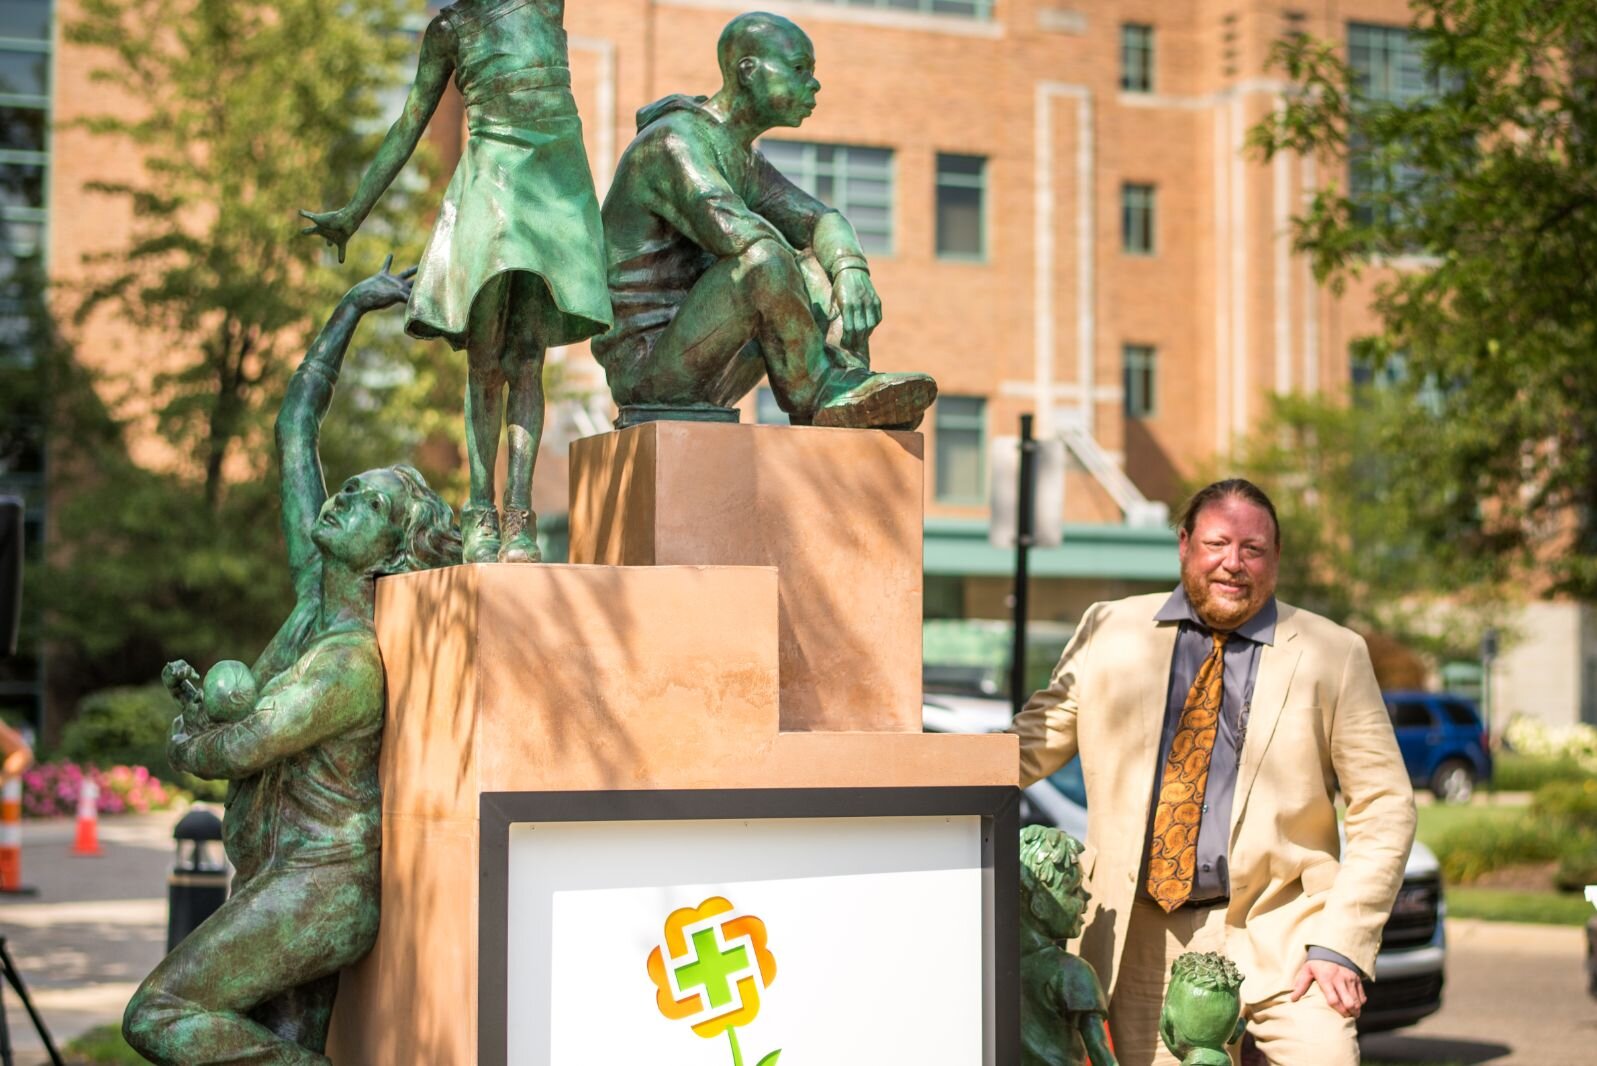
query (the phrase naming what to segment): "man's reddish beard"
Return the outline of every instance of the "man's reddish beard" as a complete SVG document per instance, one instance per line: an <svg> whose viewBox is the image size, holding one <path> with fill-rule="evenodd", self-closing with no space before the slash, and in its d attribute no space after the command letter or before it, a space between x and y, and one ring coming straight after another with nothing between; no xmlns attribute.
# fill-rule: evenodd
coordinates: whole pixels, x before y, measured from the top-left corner
<svg viewBox="0 0 1597 1066"><path fill-rule="evenodd" d="M1245 622L1257 612L1274 589L1261 589L1245 571L1234 575L1228 574L1227 579L1245 587L1248 594L1246 600L1239 602L1212 595L1210 574L1198 571L1195 567L1182 565L1181 581L1189 601L1200 618L1213 629L1230 630Z"/></svg>

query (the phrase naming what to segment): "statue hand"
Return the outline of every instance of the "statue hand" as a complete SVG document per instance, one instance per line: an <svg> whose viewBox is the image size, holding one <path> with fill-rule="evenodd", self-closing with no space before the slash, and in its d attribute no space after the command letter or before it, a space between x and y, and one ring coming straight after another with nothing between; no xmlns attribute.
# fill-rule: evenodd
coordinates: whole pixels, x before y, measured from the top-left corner
<svg viewBox="0 0 1597 1066"><path fill-rule="evenodd" d="M844 348L851 350L864 343L882 319L881 302L868 273L856 267L849 267L839 272L834 282L834 302L842 321L841 341Z"/></svg>
<svg viewBox="0 0 1597 1066"><path fill-rule="evenodd" d="M362 313L376 310L408 301L411 290L411 279L416 272L417 267L411 267L396 275L390 272L393 257L389 254L379 272L363 280L351 289L347 297Z"/></svg>
<svg viewBox="0 0 1597 1066"><path fill-rule="evenodd" d="M179 703L184 705L185 712L189 709L188 705L200 701L199 690L200 677L196 670L185 660L176 660L166 664L162 671L162 681L169 692Z"/></svg>
<svg viewBox="0 0 1597 1066"><path fill-rule="evenodd" d="M313 224L300 230L302 235L319 235L336 247L339 264L344 263L347 244L360 223L346 207L332 211L316 213L303 210L299 212L302 217L310 220Z"/></svg>

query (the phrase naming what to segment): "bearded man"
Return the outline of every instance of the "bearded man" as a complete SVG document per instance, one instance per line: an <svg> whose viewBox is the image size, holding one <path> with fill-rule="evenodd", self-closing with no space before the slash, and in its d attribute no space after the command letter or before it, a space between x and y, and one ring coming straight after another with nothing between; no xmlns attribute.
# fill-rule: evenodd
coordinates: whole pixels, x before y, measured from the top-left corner
<svg viewBox="0 0 1597 1066"><path fill-rule="evenodd" d="M1238 478L1206 486L1188 502L1178 527L1182 585L1173 592L1096 604L1087 611L1045 689L1031 698L1011 727L1020 736L1022 785L1049 775L1079 753L1089 802L1088 842L1081 860L1093 900L1079 949L1108 989L1111 1031L1122 1066L1177 1063L1158 1042L1159 1011L1172 961L1187 951L1223 951L1244 972L1244 1015L1263 1055L1276 1066L1354 1066L1359 1060L1355 1023L1414 836L1415 814L1412 792L1362 637L1274 597L1281 541L1273 504L1258 487ZM1345 844L1338 838L1337 792L1346 805Z"/></svg>

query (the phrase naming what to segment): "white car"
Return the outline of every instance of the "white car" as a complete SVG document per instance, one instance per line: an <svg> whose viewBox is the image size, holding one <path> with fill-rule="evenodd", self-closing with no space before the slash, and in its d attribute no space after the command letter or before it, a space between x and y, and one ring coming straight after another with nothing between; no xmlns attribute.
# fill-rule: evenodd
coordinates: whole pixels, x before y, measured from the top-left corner
<svg viewBox="0 0 1597 1066"><path fill-rule="evenodd" d="M1438 859L1426 846L1416 840L1407 863L1402 886L1384 930L1374 982L1366 982L1367 1001L1358 1022L1359 1032L1378 1032L1412 1024L1440 1009L1445 967L1444 905ZM1059 771L1027 788L1022 796L1021 825L1043 824L1057 827L1084 841L1087 824L1084 787L1078 762L1074 760ZM1007 701L984 697L928 693L923 700L923 727L927 732L982 733L1003 731L1011 721L1011 707Z"/></svg>

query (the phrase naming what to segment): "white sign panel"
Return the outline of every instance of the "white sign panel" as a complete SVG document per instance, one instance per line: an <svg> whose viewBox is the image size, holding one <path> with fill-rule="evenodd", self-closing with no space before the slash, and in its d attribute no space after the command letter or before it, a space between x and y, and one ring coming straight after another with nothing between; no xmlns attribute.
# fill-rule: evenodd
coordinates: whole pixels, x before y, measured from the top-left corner
<svg viewBox="0 0 1597 1066"><path fill-rule="evenodd" d="M984 1062L982 818L974 816L512 823L509 830L507 941L507 1062L513 1066L590 1066L636 1062L659 1066L729 1066L736 1059L746 1066L831 1066L911 1062L924 1066L970 1066Z"/></svg>

